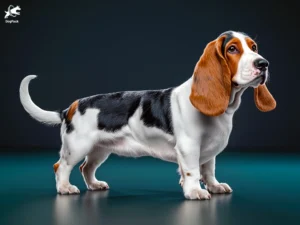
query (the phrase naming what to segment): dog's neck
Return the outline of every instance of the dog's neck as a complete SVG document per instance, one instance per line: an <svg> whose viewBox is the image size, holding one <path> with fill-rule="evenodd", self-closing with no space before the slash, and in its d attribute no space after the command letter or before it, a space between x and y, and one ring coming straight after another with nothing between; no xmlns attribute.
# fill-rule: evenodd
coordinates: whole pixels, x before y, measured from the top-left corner
<svg viewBox="0 0 300 225"><path fill-rule="evenodd" d="M225 112L227 114L234 114L235 111L239 108L241 101L241 97L244 92L247 88L248 87L238 87L232 86L230 100L229 98L229 103L228 107ZM189 101L190 101L189 97L190 95L193 81L193 77L192 77L178 87L178 90L182 96L183 97ZM190 105L195 109L192 105L191 103Z"/></svg>
<svg viewBox="0 0 300 225"><path fill-rule="evenodd" d="M247 87L238 88L233 86L232 85L231 94L228 107L225 112L229 114L233 114L239 107L241 102L241 97L244 92L247 88Z"/></svg>

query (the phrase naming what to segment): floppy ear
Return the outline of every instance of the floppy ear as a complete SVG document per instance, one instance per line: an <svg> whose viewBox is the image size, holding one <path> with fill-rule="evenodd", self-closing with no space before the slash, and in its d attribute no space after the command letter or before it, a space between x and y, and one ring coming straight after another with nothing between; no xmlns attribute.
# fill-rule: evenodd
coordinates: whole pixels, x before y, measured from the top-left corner
<svg viewBox="0 0 300 225"><path fill-rule="evenodd" d="M275 100L269 91L265 84L263 85L261 85L254 89L254 97L255 103L258 109L263 112L267 112L272 110L275 109L276 105L276 101Z"/></svg>
<svg viewBox="0 0 300 225"><path fill-rule="evenodd" d="M207 45L194 70L192 88L190 96L190 100L193 106L199 110L202 113L208 116L217 116L225 112L228 106L230 97L231 89L231 74L227 63L222 54L221 49L225 36L222 36L216 40L211 42Z"/></svg>

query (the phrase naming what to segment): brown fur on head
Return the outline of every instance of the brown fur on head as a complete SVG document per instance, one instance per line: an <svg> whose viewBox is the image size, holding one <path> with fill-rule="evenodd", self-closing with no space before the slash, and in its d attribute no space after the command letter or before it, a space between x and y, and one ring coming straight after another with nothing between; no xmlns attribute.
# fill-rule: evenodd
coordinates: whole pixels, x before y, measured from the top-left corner
<svg viewBox="0 0 300 225"><path fill-rule="evenodd" d="M228 106L232 87L232 80L236 75L241 57L244 52L242 44L239 38L234 37L223 46L226 36L227 35L223 35L212 42L208 43L203 53L195 67L193 77L193 82L191 90L190 99L192 105L202 113L208 116L217 116L223 114L226 110ZM276 102L268 90L265 84L256 87L254 97L257 108L264 112L272 110L276 107ZM235 46L238 50L237 54L228 53L227 50L229 46ZM247 45L253 44L251 39L247 37Z"/></svg>
<svg viewBox="0 0 300 225"><path fill-rule="evenodd" d="M210 116L217 116L225 112L228 105L230 96L231 88L231 73L227 63L221 52L221 48L223 41L225 37L221 37L209 43L206 47L203 54L197 64L194 71L192 89L190 97L190 100L194 107L204 114Z"/></svg>

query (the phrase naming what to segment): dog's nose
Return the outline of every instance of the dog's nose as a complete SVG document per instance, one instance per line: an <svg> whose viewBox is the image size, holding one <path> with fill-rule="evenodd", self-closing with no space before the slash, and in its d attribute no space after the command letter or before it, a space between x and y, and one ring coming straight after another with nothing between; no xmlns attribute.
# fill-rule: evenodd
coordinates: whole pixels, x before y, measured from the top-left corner
<svg viewBox="0 0 300 225"><path fill-rule="evenodd" d="M260 58L258 60L257 58L254 62L254 66L258 69L262 71L265 71L268 66L269 66L269 62L267 60Z"/></svg>

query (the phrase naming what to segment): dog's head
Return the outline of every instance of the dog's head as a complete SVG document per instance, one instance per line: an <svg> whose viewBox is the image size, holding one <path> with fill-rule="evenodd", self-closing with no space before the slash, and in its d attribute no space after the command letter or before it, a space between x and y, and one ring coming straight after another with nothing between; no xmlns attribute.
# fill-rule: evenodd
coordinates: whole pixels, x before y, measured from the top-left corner
<svg viewBox="0 0 300 225"><path fill-rule="evenodd" d="M12 14L20 15L20 12L18 12L22 9L18 6L17 6L11 9L11 11Z"/></svg>
<svg viewBox="0 0 300 225"><path fill-rule="evenodd" d="M196 65L194 71L192 88L190 96L190 100L194 107L204 114L210 116L217 116L225 112L228 106L232 88L249 87L253 87L255 103L258 109L264 112L273 110L276 106L276 102L268 90L265 84L269 76L268 68L269 62L259 54L257 44L250 37L243 33L237 32L229 31L222 34L214 41L208 43L202 55Z"/></svg>

